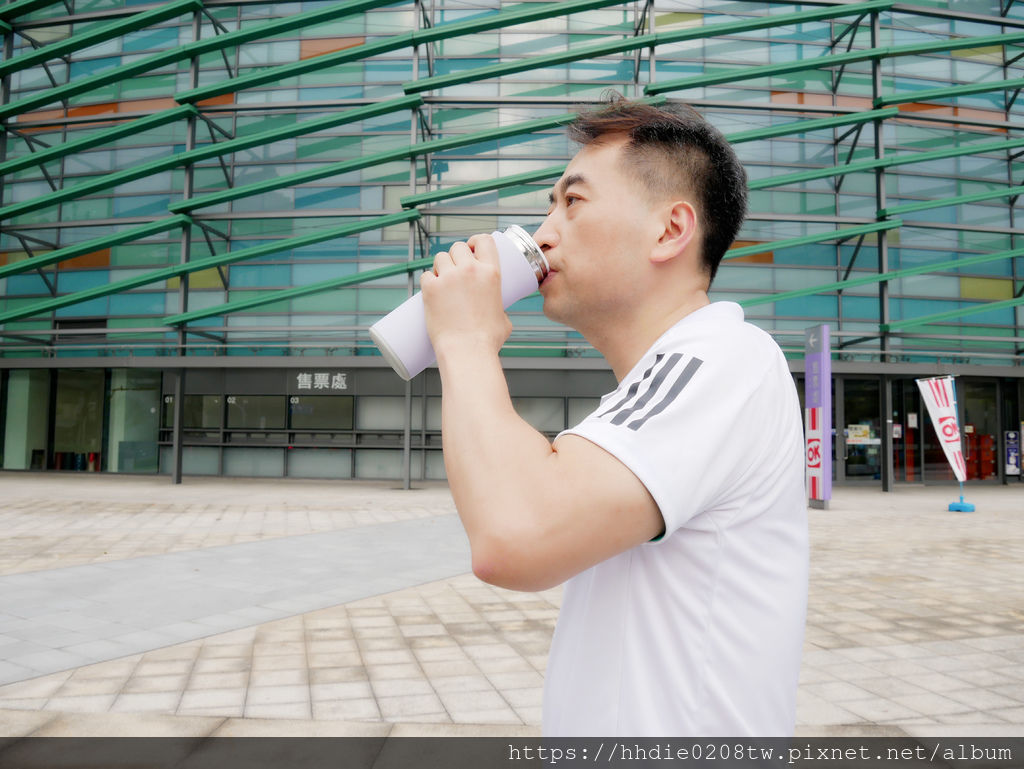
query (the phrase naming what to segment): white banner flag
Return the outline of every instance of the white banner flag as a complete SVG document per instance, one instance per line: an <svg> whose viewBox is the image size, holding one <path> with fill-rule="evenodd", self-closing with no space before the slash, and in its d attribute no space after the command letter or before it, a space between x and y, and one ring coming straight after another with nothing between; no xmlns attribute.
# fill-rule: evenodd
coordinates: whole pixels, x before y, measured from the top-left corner
<svg viewBox="0 0 1024 769"><path fill-rule="evenodd" d="M957 413L954 384L951 376L916 380L939 440L958 481L962 482L966 480L966 467L962 449Z"/></svg>

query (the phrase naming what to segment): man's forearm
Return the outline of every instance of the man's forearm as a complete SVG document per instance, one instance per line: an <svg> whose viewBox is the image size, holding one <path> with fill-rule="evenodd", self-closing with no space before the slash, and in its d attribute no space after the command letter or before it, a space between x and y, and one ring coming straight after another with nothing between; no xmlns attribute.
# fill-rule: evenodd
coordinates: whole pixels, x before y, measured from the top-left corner
<svg viewBox="0 0 1024 769"><path fill-rule="evenodd" d="M442 383L442 429L445 465L452 494L473 550L474 570L481 578L500 584L516 577L507 577L511 559L518 559L517 552L535 538L542 537L544 491L553 451L549 440L519 417L513 407L498 356L486 347L461 344L439 351L438 357Z"/></svg>

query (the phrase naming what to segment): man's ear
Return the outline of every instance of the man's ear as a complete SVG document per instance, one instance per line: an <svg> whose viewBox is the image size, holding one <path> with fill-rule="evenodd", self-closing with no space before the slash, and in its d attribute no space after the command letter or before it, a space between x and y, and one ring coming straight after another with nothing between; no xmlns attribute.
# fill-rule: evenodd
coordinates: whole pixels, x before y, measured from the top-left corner
<svg viewBox="0 0 1024 769"><path fill-rule="evenodd" d="M685 201L676 201L667 208L662 223L664 228L650 257L651 261L657 263L666 262L682 254L695 236L697 220L696 213L692 205Z"/></svg>

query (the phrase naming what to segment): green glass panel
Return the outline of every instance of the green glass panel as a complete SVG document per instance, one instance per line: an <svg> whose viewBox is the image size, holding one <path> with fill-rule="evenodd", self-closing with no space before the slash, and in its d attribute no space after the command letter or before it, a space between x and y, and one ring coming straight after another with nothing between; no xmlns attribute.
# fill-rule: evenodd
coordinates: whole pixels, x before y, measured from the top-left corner
<svg viewBox="0 0 1024 769"><path fill-rule="evenodd" d="M109 198L101 198L72 201L67 201L61 207L62 219L71 220L89 221L91 219L105 219L113 216L113 201Z"/></svg>
<svg viewBox="0 0 1024 769"><path fill-rule="evenodd" d="M181 246L177 244L128 244L111 247L111 266L150 266L167 265L177 262L180 257Z"/></svg>
<svg viewBox="0 0 1024 769"><path fill-rule="evenodd" d="M158 75L160 76L138 77L127 79L121 83L121 98L126 99L139 99L151 97L165 96L175 88L176 80L175 75Z"/></svg>
<svg viewBox="0 0 1024 769"><path fill-rule="evenodd" d="M291 311L295 313L325 313L354 312L359 309L357 299L357 290L347 289L336 291L330 291L299 298L292 300L291 305Z"/></svg>
<svg viewBox="0 0 1024 769"><path fill-rule="evenodd" d="M244 300L250 300L258 297L274 295L275 291L245 290L233 290L229 292L228 301L232 302ZM285 313L290 310L288 301L279 301L260 306L260 314L273 313Z"/></svg>

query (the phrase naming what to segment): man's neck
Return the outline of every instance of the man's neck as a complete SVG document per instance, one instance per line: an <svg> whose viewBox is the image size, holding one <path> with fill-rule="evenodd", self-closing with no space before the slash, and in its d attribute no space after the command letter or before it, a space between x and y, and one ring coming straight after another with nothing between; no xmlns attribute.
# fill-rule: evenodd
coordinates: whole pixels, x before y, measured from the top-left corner
<svg viewBox="0 0 1024 769"><path fill-rule="evenodd" d="M583 334L609 363L617 379L620 383L658 338L686 316L710 303L706 291L695 291L683 301L665 308L653 306L647 308L630 323L611 326L591 335Z"/></svg>

